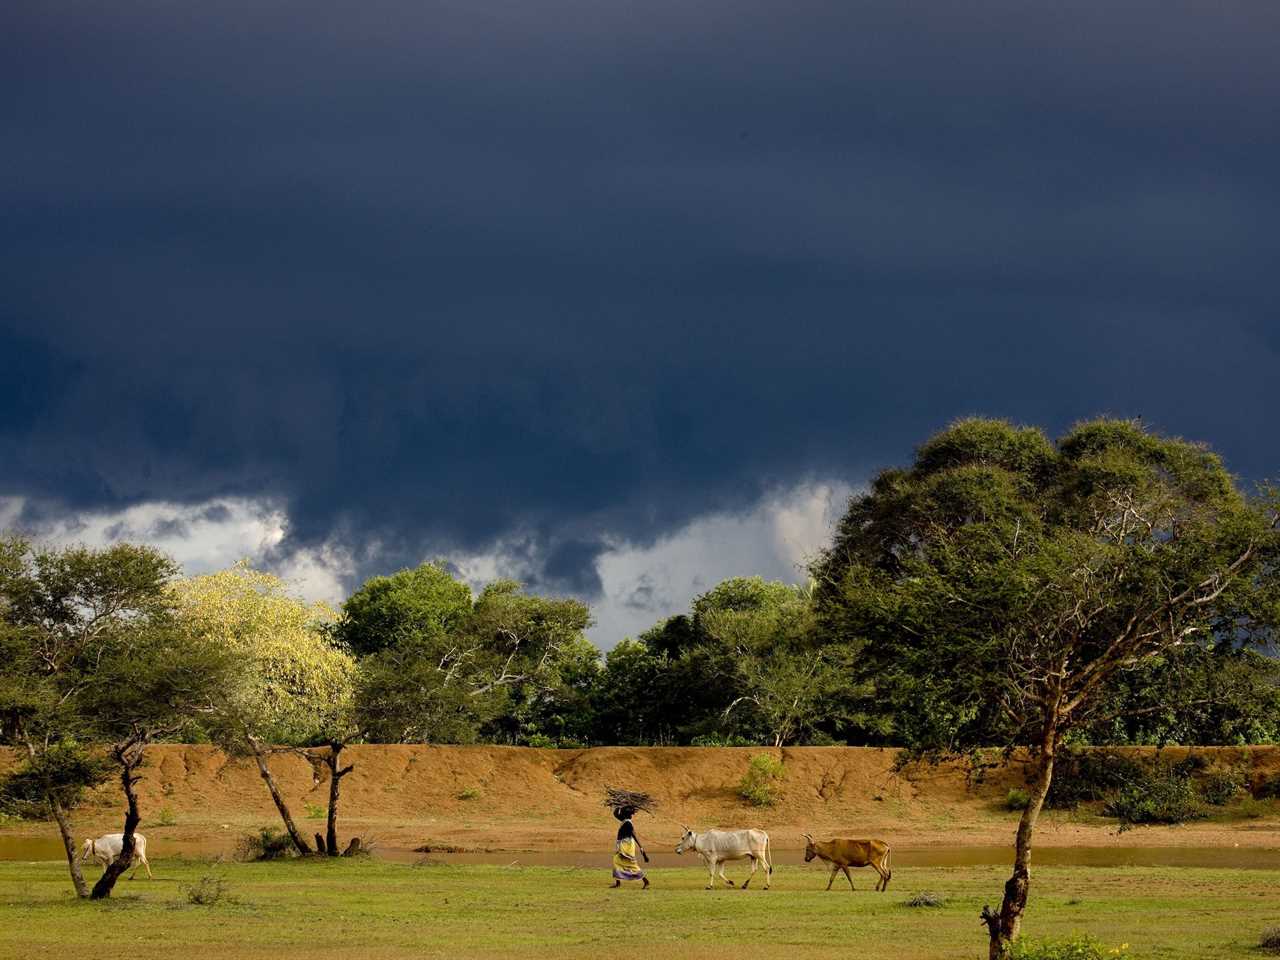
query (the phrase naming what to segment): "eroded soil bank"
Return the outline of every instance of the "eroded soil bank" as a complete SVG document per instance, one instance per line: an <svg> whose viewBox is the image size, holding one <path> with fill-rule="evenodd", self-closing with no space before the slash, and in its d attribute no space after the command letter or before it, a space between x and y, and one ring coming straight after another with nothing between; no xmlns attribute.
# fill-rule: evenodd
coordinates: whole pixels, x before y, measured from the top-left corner
<svg viewBox="0 0 1280 960"><path fill-rule="evenodd" d="M778 750L787 771L778 802L768 809L749 806L736 789L751 756L763 748L605 748L561 750L480 746L365 745L348 748L342 757L356 768L343 782L342 837L361 835L387 847L409 850L416 846L481 852L594 851L609 845L616 825L601 800L605 785L647 790L659 800L658 816L637 823L649 847L664 848L678 840L681 825L765 828L781 851L802 847L801 833L883 837L899 849L1004 847L1011 843L1016 815L1003 807L1009 789L1024 782L1020 763L989 772L977 783L966 764L895 766L896 751L871 748L811 747ZM152 746L140 791L146 832L153 853L233 849L237 837L256 826L279 825L270 798L254 766L203 744ZM1175 828L1143 828L1119 834L1114 822L1087 812L1049 812L1037 836L1040 847L1140 848L1145 847L1280 848L1280 804L1255 804L1250 817L1227 814ZM319 816L329 790L322 771L294 755L280 755L272 762L275 774L304 831L323 830ZM1247 769L1255 781L1280 776L1280 747L1195 748L1217 766ZM76 830L86 835L120 830L122 810L118 787L109 782L75 813ZM23 822L6 824L0 835L33 838L54 833L52 824ZM1189 748L1166 748L1165 755L1180 759ZM0 769L15 762L8 753L0 758Z"/></svg>

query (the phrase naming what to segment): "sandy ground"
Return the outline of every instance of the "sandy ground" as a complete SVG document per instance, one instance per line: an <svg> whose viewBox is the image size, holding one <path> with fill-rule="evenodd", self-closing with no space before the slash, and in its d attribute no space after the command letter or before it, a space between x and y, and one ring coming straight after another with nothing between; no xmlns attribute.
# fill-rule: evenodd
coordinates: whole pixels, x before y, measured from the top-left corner
<svg viewBox="0 0 1280 960"><path fill-rule="evenodd" d="M896 751L871 748L606 748L559 750L481 746L366 745L347 748L342 759L356 768L343 782L341 835L362 835L388 846L432 846L494 851L593 850L617 826L601 801L605 785L647 790L659 800L658 816L641 820L644 834L658 843L678 839L681 825L766 828L782 850L802 846L801 834L884 837L900 847L1009 845L1017 818L1002 803L1009 788L1023 783L1023 766L1016 762L974 783L962 764L895 766ZM279 825L274 808L254 765L203 745L152 746L140 792L145 829L162 829L169 840L222 846L257 825ZM1133 830L1119 836L1114 822L1084 813L1050 812L1037 832L1039 846L1109 846L1280 847L1280 818L1275 804L1266 816L1257 819L1223 818L1172 828ZM324 828L314 816L327 801L328 781L302 758L283 753L272 760L273 770L304 832ZM753 753L780 755L787 770L779 801L769 809L750 806L738 796L737 786ZM118 785L109 782L75 813L77 834L119 830L123 811ZM1216 765L1248 766L1255 781L1280 775L1280 747L1198 748ZM53 825L30 822L5 826L0 835L44 836ZM13 764L13 754L0 755L0 769ZM1166 755L1183 756L1187 748L1166 748Z"/></svg>

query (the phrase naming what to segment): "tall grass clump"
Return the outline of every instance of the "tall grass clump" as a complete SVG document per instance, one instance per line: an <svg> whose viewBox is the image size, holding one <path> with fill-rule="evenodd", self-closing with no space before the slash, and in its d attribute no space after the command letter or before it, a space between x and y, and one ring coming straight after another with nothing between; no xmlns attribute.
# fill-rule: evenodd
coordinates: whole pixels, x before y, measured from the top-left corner
<svg viewBox="0 0 1280 960"><path fill-rule="evenodd" d="M193 883L183 885L181 889L188 902L194 905L209 906L224 902L234 902L234 898L229 895L230 885L225 878L208 875L204 875Z"/></svg>
<svg viewBox="0 0 1280 960"><path fill-rule="evenodd" d="M258 832L248 834L241 838L238 848L239 859L249 861L264 861L282 859L292 856L294 852L292 843L289 837L284 831L269 827L263 827Z"/></svg>
<svg viewBox="0 0 1280 960"><path fill-rule="evenodd" d="M1280 926L1266 929L1260 938L1259 949L1265 953L1280 955Z"/></svg>

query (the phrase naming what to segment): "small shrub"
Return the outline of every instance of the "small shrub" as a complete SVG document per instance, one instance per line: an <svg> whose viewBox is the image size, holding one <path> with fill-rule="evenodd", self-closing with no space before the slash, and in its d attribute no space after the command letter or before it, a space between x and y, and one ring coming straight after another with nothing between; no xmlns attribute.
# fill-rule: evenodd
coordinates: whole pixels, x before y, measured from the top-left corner
<svg viewBox="0 0 1280 960"><path fill-rule="evenodd" d="M1259 948L1264 952L1272 954L1280 954L1280 927L1273 927L1264 931L1260 939Z"/></svg>
<svg viewBox="0 0 1280 960"><path fill-rule="evenodd" d="M1236 807L1236 812L1241 816L1247 819L1259 819L1269 814L1272 808L1270 802L1257 799L1251 796L1245 796Z"/></svg>
<svg viewBox="0 0 1280 960"><path fill-rule="evenodd" d="M305 819L325 819L327 815L326 809L323 806L308 802L304 803Z"/></svg>
<svg viewBox="0 0 1280 960"><path fill-rule="evenodd" d="M187 900L194 905L210 906L223 902L234 902L234 898L229 895L230 884L224 878L207 875L193 883L183 885L181 889Z"/></svg>
<svg viewBox="0 0 1280 960"><path fill-rule="evenodd" d="M1162 772L1126 785L1108 796L1103 812L1120 820L1122 831L1136 825L1151 824L1178 824L1205 816L1198 793L1188 772L1174 767L1166 767Z"/></svg>
<svg viewBox="0 0 1280 960"><path fill-rule="evenodd" d="M1008 791L1005 801L1005 806L1008 811L1021 811L1026 809L1029 805L1031 801L1030 795L1026 790L1019 788L1012 788Z"/></svg>
<svg viewBox="0 0 1280 960"><path fill-rule="evenodd" d="M481 798L482 794L481 790L477 787L470 787L460 792L457 798L462 801L469 801Z"/></svg>
<svg viewBox="0 0 1280 960"><path fill-rule="evenodd" d="M785 775L782 761L770 754L757 754L751 758L748 768L739 785L739 795L754 806L772 806L779 798L779 785Z"/></svg>
<svg viewBox="0 0 1280 960"><path fill-rule="evenodd" d="M1008 960L1107 960L1128 955L1128 944L1123 944L1117 947L1108 947L1091 936L1075 936L1069 939L1057 940L1020 940L1014 943L1008 955Z"/></svg>
<svg viewBox="0 0 1280 960"><path fill-rule="evenodd" d="M1200 793L1205 802L1215 806L1225 806L1234 800L1244 789L1246 785L1244 777L1238 773L1232 772L1220 772L1205 776L1200 783Z"/></svg>
<svg viewBox="0 0 1280 960"><path fill-rule="evenodd" d="M177 822L177 818L175 813L171 807L165 806L160 809L157 814L152 823L153 826L174 826Z"/></svg>
<svg viewBox="0 0 1280 960"><path fill-rule="evenodd" d="M527 736L527 746L536 748L553 749L557 747L557 743L554 738L542 733L533 733Z"/></svg>
<svg viewBox="0 0 1280 960"><path fill-rule="evenodd" d="M262 861L282 859L293 856L294 850L291 839L284 831L269 827L263 827L256 833L246 835L240 840L238 852L241 860Z"/></svg>
<svg viewBox="0 0 1280 960"><path fill-rule="evenodd" d="M927 891L921 891L913 895L902 903L904 906L914 908L942 908L945 904L945 899L939 894Z"/></svg>

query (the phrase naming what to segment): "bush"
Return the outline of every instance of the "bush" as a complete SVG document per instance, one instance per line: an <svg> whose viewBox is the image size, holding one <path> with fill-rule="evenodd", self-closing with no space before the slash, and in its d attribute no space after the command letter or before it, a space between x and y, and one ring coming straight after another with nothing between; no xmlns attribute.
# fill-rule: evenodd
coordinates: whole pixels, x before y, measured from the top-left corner
<svg viewBox="0 0 1280 960"><path fill-rule="evenodd" d="M477 787L470 787L459 792L457 799L464 801L468 801L478 799L482 796L481 790Z"/></svg>
<svg viewBox="0 0 1280 960"><path fill-rule="evenodd" d="M780 796L778 786L784 776L784 769L781 761L770 754L757 754L751 758L748 768L739 785L740 796L754 806L772 806Z"/></svg>
<svg viewBox="0 0 1280 960"><path fill-rule="evenodd" d="M941 895L927 891L923 891L915 894L903 902L903 906L914 908L942 908L945 904L945 900Z"/></svg>
<svg viewBox="0 0 1280 960"><path fill-rule="evenodd" d="M1015 943L1008 954L1008 960L1109 960L1118 956L1122 957L1128 954L1128 944L1123 944L1118 947L1107 947L1092 936L1077 936L1064 940L1020 940Z"/></svg>
<svg viewBox="0 0 1280 960"><path fill-rule="evenodd" d="M327 811L323 806L308 802L304 803L305 819L325 819L327 815Z"/></svg>
<svg viewBox="0 0 1280 960"><path fill-rule="evenodd" d="M294 855L295 851L291 839L284 831L269 827L263 827L257 833L245 835L240 841L238 852L241 860L262 861L283 859Z"/></svg>
<svg viewBox="0 0 1280 960"><path fill-rule="evenodd" d="M1128 785L1145 779L1149 771L1142 763L1114 751L1090 749L1071 749L1063 753L1056 762L1054 775L1046 801L1047 807L1059 809L1075 809L1080 803L1103 800L1111 793Z"/></svg>
<svg viewBox="0 0 1280 960"><path fill-rule="evenodd" d="M1198 793L1188 771L1184 768L1165 766L1163 769L1117 790L1108 797L1103 812L1120 820L1122 831L1136 825L1151 824L1178 824L1205 816Z"/></svg>
<svg viewBox="0 0 1280 960"><path fill-rule="evenodd" d="M1259 819L1269 814L1272 809L1271 804L1264 800L1260 800L1251 796L1247 796L1239 802L1236 813L1247 819Z"/></svg>
<svg viewBox="0 0 1280 960"><path fill-rule="evenodd" d="M1200 781L1200 792L1205 802L1215 806L1225 806L1235 799L1244 789L1246 785L1245 779L1241 774L1234 772L1209 774Z"/></svg>
<svg viewBox="0 0 1280 960"><path fill-rule="evenodd" d="M1005 808L1011 811L1020 811L1025 810L1031 801L1030 796L1026 790L1019 788L1011 788L1008 792L1005 801Z"/></svg>
<svg viewBox="0 0 1280 960"><path fill-rule="evenodd" d="M1264 931L1260 939L1259 948L1264 952L1274 954L1280 954L1280 927L1273 927Z"/></svg>
<svg viewBox="0 0 1280 960"><path fill-rule="evenodd" d="M220 902L234 902L234 898L229 895L230 884L224 878L206 875L194 883L183 885L181 889L187 900L194 905L214 905Z"/></svg>
<svg viewBox="0 0 1280 960"><path fill-rule="evenodd" d="M1262 780L1254 791L1254 795L1259 799L1280 799L1280 777L1273 777Z"/></svg>
<svg viewBox="0 0 1280 960"><path fill-rule="evenodd" d="M177 822L177 817L171 806L165 806L160 809L152 823L153 826L174 826Z"/></svg>

